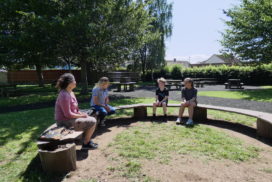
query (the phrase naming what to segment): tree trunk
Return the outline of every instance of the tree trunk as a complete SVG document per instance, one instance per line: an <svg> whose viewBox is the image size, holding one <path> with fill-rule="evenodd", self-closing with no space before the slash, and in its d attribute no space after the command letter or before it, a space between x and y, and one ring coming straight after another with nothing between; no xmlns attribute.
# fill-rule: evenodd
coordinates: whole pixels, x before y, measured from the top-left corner
<svg viewBox="0 0 272 182"><path fill-rule="evenodd" d="M35 67L36 65L36 70L38 78L39 86L40 87L44 87L44 80L42 72L42 68L40 64L36 64Z"/></svg>
<svg viewBox="0 0 272 182"><path fill-rule="evenodd" d="M83 59L82 58L80 62L81 70L81 82L82 88L81 93L83 94L87 94L88 92L88 85L87 70L87 64L85 60Z"/></svg>
<svg viewBox="0 0 272 182"><path fill-rule="evenodd" d="M142 66L142 72L144 76L146 73L146 44L142 50L140 50L140 54Z"/></svg>
<svg viewBox="0 0 272 182"><path fill-rule="evenodd" d="M68 69L70 73L71 71L71 62L69 61L67 61Z"/></svg>

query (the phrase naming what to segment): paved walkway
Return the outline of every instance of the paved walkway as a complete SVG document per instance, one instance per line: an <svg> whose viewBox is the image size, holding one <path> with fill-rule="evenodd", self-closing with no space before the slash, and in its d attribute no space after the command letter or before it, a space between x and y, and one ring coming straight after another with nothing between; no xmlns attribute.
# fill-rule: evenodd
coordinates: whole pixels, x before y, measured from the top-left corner
<svg viewBox="0 0 272 182"><path fill-rule="evenodd" d="M262 102L245 100L231 99L221 98L211 97L199 96L198 98L198 102L202 104L204 104L222 106L240 108L253 110L265 112L272 113L272 103L270 102ZM155 87L149 86L146 87L138 88L133 92L112 92L111 90L110 94L114 95L118 95L128 97L134 97L138 98L147 97L155 97L154 92L155 94ZM206 91L217 90L217 91L221 90L225 90L223 85L218 85L214 86L205 86L204 88L200 88L197 90L202 91ZM180 101L181 99L181 92L179 91L171 91L170 94L170 99L173 100ZM256 87L252 86L252 87L249 86L245 88L248 89L260 89L260 87Z"/></svg>

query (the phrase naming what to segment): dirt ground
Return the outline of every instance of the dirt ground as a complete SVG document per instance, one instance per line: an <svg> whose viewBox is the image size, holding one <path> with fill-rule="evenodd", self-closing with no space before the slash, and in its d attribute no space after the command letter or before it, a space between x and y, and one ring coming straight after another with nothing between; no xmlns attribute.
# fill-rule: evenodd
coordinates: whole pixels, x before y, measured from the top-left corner
<svg viewBox="0 0 272 182"><path fill-rule="evenodd" d="M241 139L246 143L259 147L261 150L259 157L245 162L235 162L228 160L208 160L202 157L199 157L187 155L180 155L172 156L172 160L167 164L160 163L156 160L145 160L142 166L143 176L148 176L157 181L168 182L179 182L188 181L193 182L202 181L227 182L225 181L238 182L248 181L261 182L272 182L272 149L271 144L266 144L253 137L238 132L229 128L227 129L208 125L211 127L216 128L233 136ZM95 179L102 182L125 182L130 180L115 172L110 171L108 167L119 165L118 161L110 160L111 156L107 148L117 134L125 130L129 127L137 126L137 122L132 123L123 123L120 125L113 125L98 133L94 140L95 142L99 143L99 149L86 152L77 151L78 157L77 165L78 169L68 174L64 180L65 182L86 181L89 179ZM167 121L171 123L175 121Z"/></svg>

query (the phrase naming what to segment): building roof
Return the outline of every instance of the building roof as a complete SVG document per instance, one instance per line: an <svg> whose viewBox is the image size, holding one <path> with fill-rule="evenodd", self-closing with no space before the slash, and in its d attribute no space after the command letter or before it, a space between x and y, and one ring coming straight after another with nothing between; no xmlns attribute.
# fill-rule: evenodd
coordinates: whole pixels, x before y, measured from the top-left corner
<svg viewBox="0 0 272 182"><path fill-rule="evenodd" d="M221 55L220 55L215 54L211 56L208 60L200 62L199 64L231 64L240 63L240 60L236 59L238 58L232 57L228 57Z"/></svg>
<svg viewBox="0 0 272 182"><path fill-rule="evenodd" d="M177 63L181 63L190 64L188 61L178 60L166 60L166 62Z"/></svg>

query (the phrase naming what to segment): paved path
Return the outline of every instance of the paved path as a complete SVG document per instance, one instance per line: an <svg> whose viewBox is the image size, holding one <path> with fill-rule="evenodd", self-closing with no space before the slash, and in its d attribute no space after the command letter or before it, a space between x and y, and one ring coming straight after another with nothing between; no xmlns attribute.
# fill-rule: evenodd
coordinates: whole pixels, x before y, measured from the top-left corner
<svg viewBox="0 0 272 182"><path fill-rule="evenodd" d="M230 107L240 108L253 110L265 112L272 113L272 103L270 102L262 102L245 100L231 99L221 98L211 97L199 96L198 98L198 102L202 104L214 105ZM140 98L145 97L155 97L154 92L155 94L155 87L148 86L150 87L139 88L137 89L133 92L110 92L110 94L115 95L121 95L127 97L136 97ZM181 92L179 91L171 91L170 94L170 99L180 101L181 99ZM198 89L199 91L203 90L220 90L224 90L224 86L206 86L206 87ZM261 88L255 87L250 87L246 89L259 89Z"/></svg>

